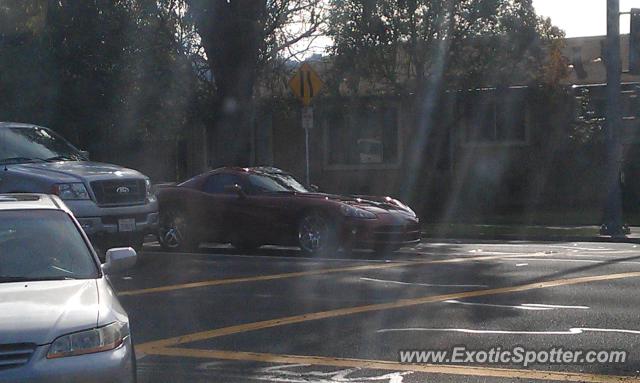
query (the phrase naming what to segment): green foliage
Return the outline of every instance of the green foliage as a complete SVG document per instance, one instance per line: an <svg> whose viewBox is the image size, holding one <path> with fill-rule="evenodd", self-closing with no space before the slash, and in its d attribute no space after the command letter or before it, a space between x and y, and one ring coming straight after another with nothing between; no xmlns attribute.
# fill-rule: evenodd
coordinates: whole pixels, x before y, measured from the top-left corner
<svg viewBox="0 0 640 383"><path fill-rule="evenodd" d="M175 137L180 130L189 124L196 80L188 55L177 31L180 20L180 2L175 0L100 0L92 1L58 0L13 1L1 0L0 5L0 17L21 26L24 22L38 27L2 29L0 37L0 114L0 119L37 123L52 127L68 137L78 145L91 151L98 158L107 156L109 148L122 143L136 146L144 139ZM44 17L34 17L34 8L44 10Z"/></svg>
<svg viewBox="0 0 640 383"><path fill-rule="evenodd" d="M536 15L530 0L332 0L328 31L334 42L331 52L335 62L335 72L355 91L364 79L373 84L384 81L387 89L418 93L432 76L443 76L449 88L522 84L539 81L549 76L547 70L565 70L559 66L549 66L548 50L558 48L549 44L563 36L561 31Z"/></svg>
<svg viewBox="0 0 640 383"><path fill-rule="evenodd" d="M592 97L591 92L588 88L578 88L576 92L577 109L575 121L569 127L568 137L570 143L581 145L602 142L604 141L604 130L605 118L598 113Z"/></svg>

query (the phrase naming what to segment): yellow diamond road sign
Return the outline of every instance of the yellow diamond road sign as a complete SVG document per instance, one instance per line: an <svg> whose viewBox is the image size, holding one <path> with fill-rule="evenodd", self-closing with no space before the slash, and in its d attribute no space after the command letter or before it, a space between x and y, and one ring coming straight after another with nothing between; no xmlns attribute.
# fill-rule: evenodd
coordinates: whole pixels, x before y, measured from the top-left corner
<svg viewBox="0 0 640 383"><path fill-rule="evenodd" d="M324 84L318 75L310 65L304 62L299 69L289 81L289 85L294 95L300 99L305 106L310 105L313 99L321 90Z"/></svg>

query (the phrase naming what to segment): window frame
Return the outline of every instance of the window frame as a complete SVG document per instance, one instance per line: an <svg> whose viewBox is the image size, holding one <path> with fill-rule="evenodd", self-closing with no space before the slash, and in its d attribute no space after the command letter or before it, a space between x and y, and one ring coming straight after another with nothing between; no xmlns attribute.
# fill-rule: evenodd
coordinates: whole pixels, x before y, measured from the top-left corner
<svg viewBox="0 0 640 383"><path fill-rule="evenodd" d="M321 123L323 146L323 169L329 171L354 170L396 170L401 168L402 164L404 149L403 138L402 109L399 101L392 101L390 102L385 102L371 103L374 105L383 106L389 109L395 109L396 130L397 154L395 161L386 163L344 164L331 164L329 161L331 148L330 147L329 127L327 119L322 119ZM352 109L345 108L345 112Z"/></svg>
<svg viewBox="0 0 640 383"><path fill-rule="evenodd" d="M462 147L518 147L527 146L531 144L530 129L532 122L532 113L530 105L525 101L523 101L524 116L523 120L524 124L524 139L505 139L483 140L469 139L469 133L471 126L469 119L465 114L461 122L462 131L459 140ZM498 99L493 98L489 101L483 101L484 104L490 104L493 109L493 126L494 136L497 137L498 127Z"/></svg>

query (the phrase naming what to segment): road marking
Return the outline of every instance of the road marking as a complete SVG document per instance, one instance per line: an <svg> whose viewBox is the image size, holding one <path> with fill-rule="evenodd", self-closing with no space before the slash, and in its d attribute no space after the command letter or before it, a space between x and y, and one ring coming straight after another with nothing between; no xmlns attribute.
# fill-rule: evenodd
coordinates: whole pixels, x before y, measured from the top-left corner
<svg viewBox="0 0 640 383"><path fill-rule="evenodd" d="M391 329L382 329L375 331L378 333L401 332L453 332L473 334L499 334L522 335L574 335L581 334L585 332L600 332L621 333L637 335L640 335L640 331L636 330L618 329L590 328L571 328L565 331L528 331L506 330L490 330L476 329L454 328L393 328Z"/></svg>
<svg viewBox="0 0 640 383"><path fill-rule="evenodd" d="M490 256L466 257L436 260L418 261L407 261L381 264L312 270L299 272L232 278L212 280L171 285L142 289L123 291L116 294L119 296L128 296L171 291L194 288L223 285L241 283L274 280L335 273L365 271L385 269L417 265L458 263L467 262L493 260L507 258L546 256L543 252L530 254Z"/></svg>
<svg viewBox="0 0 640 383"><path fill-rule="evenodd" d="M640 261L617 261L609 257L609 260L606 261L602 260L578 259L546 258L542 259L538 258L533 258L531 259L523 258L520 260L533 261L538 261L542 260L552 262L567 262L590 263L598 263L600 264L605 263L613 266L614 265L627 264L640 265Z"/></svg>
<svg viewBox="0 0 640 383"><path fill-rule="evenodd" d="M575 309L581 309L585 310L591 308L587 306L566 305L560 305L540 304L532 304L524 303L526 304L522 304L522 306L534 307L553 308Z"/></svg>
<svg viewBox="0 0 640 383"><path fill-rule="evenodd" d="M385 259L374 259L364 258L360 259L356 258L330 258L306 257L299 254L299 249L295 248L287 248L279 247L275 248L265 247L264 250L283 250L297 253L294 255L279 255L253 254L227 254L219 253L197 252L186 252L180 253L181 255L192 256L198 256L224 258L236 259L240 258L259 259L291 260L298 261L302 261L325 262L329 261L333 262L350 263L362 262L375 263L387 263L392 261ZM150 250L145 250L145 254L158 255L167 255L167 252ZM228 250L231 248L229 247L204 247L207 251ZM404 252L400 254L420 255L418 253Z"/></svg>
<svg viewBox="0 0 640 383"><path fill-rule="evenodd" d="M400 281L386 280L371 278L361 277L360 280L374 282L386 283L390 284L411 285L423 286L430 287L488 287L487 285L473 284L436 284L418 283L404 282Z"/></svg>
<svg viewBox="0 0 640 383"><path fill-rule="evenodd" d="M136 346L141 352L150 353L154 348L174 346L181 344L201 341L223 336L270 328L322 319L326 319L362 313L401 308L410 307L428 303L441 302L448 300L503 294L570 285L635 277L640 277L640 271L624 273L590 276L553 280L499 288L469 291L439 295L397 300L392 302L343 308L297 315L250 323L236 325L153 341Z"/></svg>
<svg viewBox="0 0 640 383"><path fill-rule="evenodd" d="M152 293L163 292L193 288L209 286L214 286L239 283L263 281L325 274L332 273L358 271L363 271L381 269L411 265L411 262L403 262L401 263L384 264L372 265L368 265L349 267L325 269L297 272L255 276L221 279L172 285L119 292L117 296L128 296Z"/></svg>
<svg viewBox="0 0 640 383"><path fill-rule="evenodd" d="M477 306L481 306L497 308L504 308L524 310L537 311L542 311L558 309L560 308L565 309L589 309L589 307L583 306L563 306L557 305L535 304L508 305L499 304L495 304L475 302L465 302L457 300L447 300L443 302L445 303L458 304L462 305Z"/></svg>
<svg viewBox="0 0 640 383"><path fill-rule="evenodd" d="M262 368L258 370L258 374L251 375L250 378L272 382L316 382L320 383L329 382L341 382L346 383L350 382L359 383L373 381L377 382L400 383L404 382L404 376L410 375L414 372L409 371L397 372L386 372L381 376L379 372L362 374L360 368L343 368L329 372L309 370L312 365L306 364L285 364Z"/></svg>
<svg viewBox="0 0 640 383"><path fill-rule="evenodd" d="M415 364L408 364L392 361L357 359L314 356L288 355L248 352L178 348L160 348L153 351L155 355L241 361L251 361L265 363L275 363L298 364L392 371L406 371L424 373L464 376L485 377L515 379L531 379L549 381L589 382L596 383L627 382L639 382L634 377L628 376L601 375L584 373L514 369L472 366Z"/></svg>

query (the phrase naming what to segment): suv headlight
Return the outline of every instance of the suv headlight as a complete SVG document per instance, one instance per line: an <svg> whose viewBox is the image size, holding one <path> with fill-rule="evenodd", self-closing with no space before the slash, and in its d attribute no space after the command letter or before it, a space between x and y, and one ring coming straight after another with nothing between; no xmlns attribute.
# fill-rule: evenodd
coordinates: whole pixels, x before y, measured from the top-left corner
<svg viewBox="0 0 640 383"><path fill-rule="evenodd" d="M363 219L374 219L378 217L375 214L360 208L354 207L343 203L340 207L341 212L344 216Z"/></svg>
<svg viewBox="0 0 640 383"><path fill-rule="evenodd" d="M89 194L86 188L83 183L70 183L66 184L57 184L53 186L53 194L58 195L61 199L66 200L86 200L90 199Z"/></svg>
<svg viewBox="0 0 640 383"><path fill-rule="evenodd" d="M115 322L106 326L65 335L58 337L51 345L47 354L47 358L50 359L94 353L111 350L120 346L129 334L129 329L127 323Z"/></svg>
<svg viewBox="0 0 640 383"><path fill-rule="evenodd" d="M146 198L147 198L148 201L152 201L155 200L156 197L151 183L150 179L145 179Z"/></svg>

